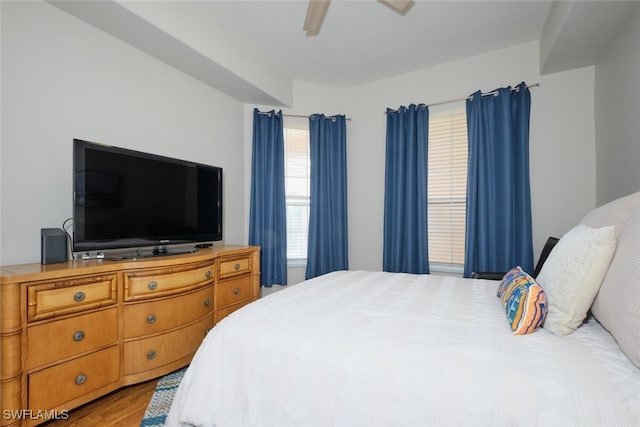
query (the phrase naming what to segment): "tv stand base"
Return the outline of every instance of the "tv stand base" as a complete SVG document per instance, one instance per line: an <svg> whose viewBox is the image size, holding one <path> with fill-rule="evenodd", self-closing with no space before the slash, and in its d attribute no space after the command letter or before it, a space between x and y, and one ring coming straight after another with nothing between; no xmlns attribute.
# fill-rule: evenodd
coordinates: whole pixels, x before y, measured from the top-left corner
<svg viewBox="0 0 640 427"><path fill-rule="evenodd" d="M198 250L194 248L186 248L166 249L155 248L152 250L142 251L138 250L134 252L116 254L112 254L103 256L104 259L112 261L132 260L146 258L158 257L163 256L178 255L192 253Z"/></svg>

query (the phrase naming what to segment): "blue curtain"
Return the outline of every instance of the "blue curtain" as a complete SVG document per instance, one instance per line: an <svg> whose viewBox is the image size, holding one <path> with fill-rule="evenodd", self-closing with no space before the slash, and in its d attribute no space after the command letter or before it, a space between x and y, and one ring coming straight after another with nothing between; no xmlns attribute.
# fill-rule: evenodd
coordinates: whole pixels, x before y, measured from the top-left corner
<svg viewBox="0 0 640 427"><path fill-rule="evenodd" d="M521 83L513 91L511 87L498 89L496 95L483 96L478 90L466 103L469 148L468 165L466 232L464 277L470 277L473 271L507 271L518 264L527 272L533 272L533 259L529 167L529 145L530 93L525 84Z"/></svg>
<svg viewBox="0 0 640 427"><path fill-rule="evenodd" d="M250 206L249 239L249 244L260 246L261 275L260 284L269 287L273 284L287 285L286 212L284 166L284 143L282 113L273 111L263 113L254 108L253 119L253 140Z"/></svg>
<svg viewBox="0 0 640 427"><path fill-rule="evenodd" d="M387 109L387 118L385 183L384 216L383 271L423 274L429 273L427 221L427 189L428 131L429 109L424 105L411 105L407 108L403 106L396 111Z"/></svg>
<svg viewBox="0 0 640 427"><path fill-rule="evenodd" d="M308 279L334 271L348 269L347 212L347 185L346 132L345 117L341 115L328 117L316 113L309 118L310 142L310 207L306 279Z"/></svg>

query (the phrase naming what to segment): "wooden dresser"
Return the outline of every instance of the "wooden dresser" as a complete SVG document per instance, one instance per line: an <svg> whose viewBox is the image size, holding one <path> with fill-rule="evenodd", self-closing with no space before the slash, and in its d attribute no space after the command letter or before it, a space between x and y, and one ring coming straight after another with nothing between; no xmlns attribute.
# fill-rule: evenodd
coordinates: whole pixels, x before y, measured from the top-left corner
<svg viewBox="0 0 640 427"><path fill-rule="evenodd" d="M34 425L55 417L64 417L69 410L123 386L144 381L165 374L188 364L207 332L224 317L259 297L259 247L223 245L200 250L189 254L119 261L93 260L76 260L58 264L30 264L2 267L0 279L0 382L0 426Z"/></svg>

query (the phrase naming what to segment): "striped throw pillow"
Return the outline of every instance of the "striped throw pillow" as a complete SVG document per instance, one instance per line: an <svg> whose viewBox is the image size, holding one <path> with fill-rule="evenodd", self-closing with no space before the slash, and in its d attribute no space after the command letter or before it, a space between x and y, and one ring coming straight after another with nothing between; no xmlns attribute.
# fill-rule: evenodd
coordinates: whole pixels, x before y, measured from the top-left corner
<svg viewBox="0 0 640 427"><path fill-rule="evenodd" d="M501 299L502 304L505 309L508 321L514 334L521 335L532 333L538 327L543 323L547 311L546 294L540 285L529 275L518 266L506 274L500 284L498 291L498 295Z"/></svg>
<svg viewBox="0 0 640 427"><path fill-rule="evenodd" d="M520 266L516 266L505 274L501 280L497 290L497 297L501 299L507 287L516 277L521 276L526 274L521 268ZM504 301L503 304L504 307Z"/></svg>

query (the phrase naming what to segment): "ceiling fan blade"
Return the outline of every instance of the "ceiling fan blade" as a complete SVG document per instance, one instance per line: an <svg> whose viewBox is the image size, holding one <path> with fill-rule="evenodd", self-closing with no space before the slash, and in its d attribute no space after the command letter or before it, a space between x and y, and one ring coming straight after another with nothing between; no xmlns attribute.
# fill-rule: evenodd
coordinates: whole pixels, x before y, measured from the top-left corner
<svg viewBox="0 0 640 427"><path fill-rule="evenodd" d="M380 2L385 4L391 7L391 8L404 15L413 4L415 2L412 0L379 0Z"/></svg>
<svg viewBox="0 0 640 427"><path fill-rule="evenodd" d="M304 31L306 31L307 35L314 35L318 34L331 0L309 0L308 5L306 16L303 28Z"/></svg>

